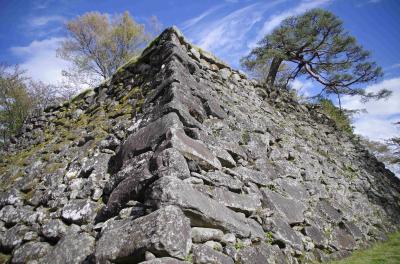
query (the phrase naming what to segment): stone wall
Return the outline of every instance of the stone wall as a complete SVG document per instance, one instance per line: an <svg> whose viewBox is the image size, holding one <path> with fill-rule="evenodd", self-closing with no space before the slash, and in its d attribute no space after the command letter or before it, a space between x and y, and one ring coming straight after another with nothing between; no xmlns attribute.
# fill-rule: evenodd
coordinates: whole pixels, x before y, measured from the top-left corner
<svg viewBox="0 0 400 264"><path fill-rule="evenodd" d="M386 233L398 230L400 222L400 181L351 137L336 129L333 122L315 107L299 104L288 94L264 89L210 54L188 43L176 28L170 28L161 34L143 53L137 61L126 64L108 81L97 88L83 93L70 102L48 109L40 116L31 118L0 161L1 194L0 199L0 261L15 263L298 263L322 262L346 256L352 251L386 238Z"/></svg>

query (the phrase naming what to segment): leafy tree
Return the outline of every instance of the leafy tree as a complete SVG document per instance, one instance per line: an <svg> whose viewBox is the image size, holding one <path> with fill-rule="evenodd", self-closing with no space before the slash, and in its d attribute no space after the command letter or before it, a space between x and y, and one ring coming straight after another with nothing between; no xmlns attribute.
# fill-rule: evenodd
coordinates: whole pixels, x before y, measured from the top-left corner
<svg viewBox="0 0 400 264"><path fill-rule="evenodd" d="M268 75L269 71L271 68L271 60L265 61L265 63L258 63L258 61L254 60L246 60L242 59L242 65L247 69L251 69L250 73L252 77L262 82L266 82ZM276 87L287 89L287 81L290 76L290 69L286 63L282 62L279 66L277 70L274 85Z"/></svg>
<svg viewBox="0 0 400 264"><path fill-rule="evenodd" d="M270 34L265 36L259 43L258 47L252 50L249 55L242 59L243 66L249 70L253 70L256 66L269 64L266 85L273 88L281 64L285 62L294 65L286 83L300 75L306 75L324 86L319 96L326 94L334 94L338 96L340 109L341 109L340 95L359 95L366 100L370 98L380 99L390 95L390 91L384 89L376 93L368 93L363 89L356 86L360 84L375 81L383 75L382 70L375 62L369 61L370 53L357 43L356 39L344 30L342 21L331 12L320 9L313 9L301 15L287 18Z"/></svg>
<svg viewBox="0 0 400 264"><path fill-rule="evenodd" d="M0 146L8 142L11 136L16 135L29 114L35 111L40 111L49 106L60 103L71 98L74 91L65 87L47 84L39 81L34 81L25 76L25 71L20 69L18 65L10 66L4 63L0 65Z"/></svg>
<svg viewBox="0 0 400 264"><path fill-rule="evenodd" d="M73 78L77 76L84 76L95 80L106 79L112 75L117 69L121 65L134 56L138 55L141 49L149 39L149 35L145 31L144 25L139 24L126 12L122 15L116 15L110 18L107 14L103 14L96 12L89 12L68 22L66 26L69 36L66 40L62 42L61 46L58 50L58 55L62 58L71 62L73 66L70 70L63 72L65 76Z"/></svg>
<svg viewBox="0 0 400 264"><path fill-rule="evenodd" d="M58 104L64 101L71 99L76 91L76 90L66 86L60 85L47 84L41 81L37 81L29 80L28 84L27 82L29 96L31 97L33 108L38 110L42 110L51 105Z"/></svg>
<svg viewBox="0 0 400 264"><path fill-rule="evenodd" d="M26 77L24 77L24 71L20 70L18 66L14 66L12 69L3 64L0 67L0 121L1 143L7 142L9 138L19 130L32 107L32 101L28 92L26 85L25 86Z"/></svg>

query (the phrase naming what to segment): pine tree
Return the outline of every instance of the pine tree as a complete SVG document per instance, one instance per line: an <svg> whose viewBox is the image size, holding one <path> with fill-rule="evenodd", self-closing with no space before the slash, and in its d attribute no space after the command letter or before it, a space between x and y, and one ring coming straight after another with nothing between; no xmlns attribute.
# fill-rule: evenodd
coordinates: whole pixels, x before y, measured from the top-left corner
<svg viewBox="0 0 400 264"><path fill-rule="evenodd" d="M341 109L340 95L359 95L366 100L370 98L380 99L391 95L390 91L383 89L377 93L369 93L356 85L375 81L383 75L382 69L374 62L370 60L370 53L357 43L356 39L344 30L342 21L331 12L320 9L313 9L301 15L287 18L270 34L265 36L259 43L258 47L252 50L249 55L242 59L242 65L249 70L253 70L260 65L270 65L266 80L267 87L273 87L280 66L285 62L295 66L287 79L286 84L300 75L304 75L322 84L323 88L319 95L337 94Z"/></svg>

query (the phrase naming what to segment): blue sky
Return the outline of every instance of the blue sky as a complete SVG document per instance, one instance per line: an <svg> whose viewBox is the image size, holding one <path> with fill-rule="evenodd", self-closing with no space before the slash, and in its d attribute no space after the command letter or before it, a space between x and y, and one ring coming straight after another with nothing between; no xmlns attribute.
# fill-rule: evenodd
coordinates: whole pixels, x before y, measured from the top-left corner
<svg viewBox="0 0 400 264"><path fill-rule="evenodd" d="M382 87L393 89L394 94L389 100L361 104L358 98L344 97L344 105L349 108L366 108L369 113L360 115L355 120L356 132L374 139L382 139L400 133L391 123L400 119L400 1L396 0L246 0L135 0L81 0L34 0L30 1L12 0L0 0L0 62L19 63L32 78L52 83L61 81L61 71L69 65L55 56L55 51L61 40L65 37L64 22L88 11L98 11L104 13L115 14L128 10L138 22L147 24L151 15L155 15L164 26L177 25L189 40L218 56L235 68L239 68L239 59L251 49L263 35L270 33L284 18L302 13L311 8L320 7L332 11L344 21L345 28L351 32L366 49L372 51L373 59L384 68L385 76L380 82L366 86L371 92ZM312 94L315 90L316 84L308 80L298 79L292 85L305 95Z"/></svg>

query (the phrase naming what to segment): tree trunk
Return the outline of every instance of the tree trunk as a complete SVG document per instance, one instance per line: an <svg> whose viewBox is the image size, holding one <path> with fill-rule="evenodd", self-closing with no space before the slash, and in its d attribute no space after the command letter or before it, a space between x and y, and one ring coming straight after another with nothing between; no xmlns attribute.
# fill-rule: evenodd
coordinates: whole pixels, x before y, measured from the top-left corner
<svg viewBox="0 0 400 264"><path fill-rule="evenodd" d="M270 88L272 88L275 82L276 76L278 72L280 65L281 64L283 60L280 58L275 57L272 61L271 64L268 75L266 81L267 86Z"/></svg>
<svg viewBox="0 0 400 264"><path fill-rule="evenodd" d="M342 112L342 107L340 95L338 92L337 95L338 99L339 107L340 112Z"/></svg>

